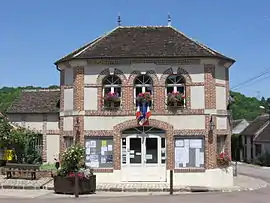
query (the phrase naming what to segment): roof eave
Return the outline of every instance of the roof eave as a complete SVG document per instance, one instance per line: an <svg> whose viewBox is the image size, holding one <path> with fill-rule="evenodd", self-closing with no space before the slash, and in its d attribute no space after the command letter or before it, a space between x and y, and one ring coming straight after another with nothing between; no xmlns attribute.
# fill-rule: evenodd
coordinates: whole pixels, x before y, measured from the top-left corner
<svg viewBox="0 0 270 203"><path fill-rule="evenodd" d="M95 56L91 57L83 57L77 58L79 57L73 58L71 58L61 59L54 63L55 66L56 64L57 70L60 70L58 66L60 63L67 62L73 60L83 60L100 59L130 59L135 58L133 59L152 58L169 58L173 59L178 58L212 58L221 59L229 63L229 67L233 65L236 61L234 59L217 56L145 56L118 56L120 57L112 56Z"/></svg>

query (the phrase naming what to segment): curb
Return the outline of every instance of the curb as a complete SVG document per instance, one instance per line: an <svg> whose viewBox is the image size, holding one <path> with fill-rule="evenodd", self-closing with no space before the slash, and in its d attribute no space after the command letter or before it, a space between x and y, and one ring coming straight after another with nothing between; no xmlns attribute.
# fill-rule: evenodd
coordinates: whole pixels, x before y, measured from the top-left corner
<svg viewBox="0 0 270 203"><path fill-rule="evenodd" d="M174 192L179 193L183 192L184 193L190 192L188 193L197 193L216 192L227 192L246 191L250 191L259 189L267 186L267 185L262 187L256 188L237 188L219 189L209 188L199 187L181 188L177 188L172 191ZM109 188L98 188L97 187L96 192L120 192L118 193L125 192L133 192L131 193L137 192L141 193L143 192L147 193L156 192L169 192L171 191L167 188L118 188L113 187ZM2 184L1 189L30 190L54 190L54 187L40 186L29 186L9 185L3 185Z"/></svg>
<svg viewBox="0 0 270 203"><path fill-rule="evenodd" d="M252 191L267 187L270 185L268 182L264 184L254 188L245 188L241 187L227 188L211 188L195 186L189 187L177 188L173 189L173 192L178 193L196 193L217 192L233 192L248 191ZM141 193L164 192L170 192L170 188L125 188L109 187L107 188L98 188L97 187L96 192L120 192L118 193L125 192L131 192L135 193L136 192ZM1 184L0 189L5 189L26 190L54 190L54 187L52 186L40 185L42 186L32 186L12 185L2 185Z"/></svg>

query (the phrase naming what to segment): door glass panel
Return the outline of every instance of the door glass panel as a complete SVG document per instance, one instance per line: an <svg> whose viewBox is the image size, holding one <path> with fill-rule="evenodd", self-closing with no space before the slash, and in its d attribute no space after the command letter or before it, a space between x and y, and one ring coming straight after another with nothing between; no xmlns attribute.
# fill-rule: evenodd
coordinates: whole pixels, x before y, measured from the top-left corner
<svg viewBox="0 0 270 203"><path fill-rule="evenodd" d="M141 138L130 138L130 149L129 154L130 160L130 164L135 163L141 163L141 154L142 152L141 147L142 143L141 142Z"/></svg>
<svg viewBox="0 0 270 203"><path fill-rule="evenodd" d="M126 138L122 138L122 164L126 164Z"/></svg>
<svg viewBox="0 0 270 203"><path fill-rule="evenodd" d="M146 152L145 156L146 160L146 163L150 163L157 164L158 162L158 139L156 138L146 138L146 144L145 142Z"/></svg>
<svg viewBox="0 0 270 203"><path fill-rule="evenodd" d="M166 160L166 147L165 138L161 138L161 163L164 164L165 164Z"/></svg>

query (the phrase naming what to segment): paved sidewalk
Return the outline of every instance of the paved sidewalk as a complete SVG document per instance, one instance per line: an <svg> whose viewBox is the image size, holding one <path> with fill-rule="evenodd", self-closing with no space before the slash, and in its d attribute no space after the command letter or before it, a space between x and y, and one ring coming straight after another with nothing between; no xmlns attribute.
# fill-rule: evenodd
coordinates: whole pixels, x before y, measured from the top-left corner
<svg viewBox="0 0 270 203"><path fill-rule="evenodd" d="M97 193L92 195L84 195L81 197L87 197L91 196L98 197L117 197L121 196L125 197L130 196L138 196L161 195L168 195L168 185L164 183L165 184L153 184L135 183L129 184L125 183L117 184L112 184L109 183L105 184L97 184L98 189ZM240 175L234 178L234 186L230 188L220 188L188 187L179 186L175 188L175 194L184 194L192 192L228 192L248 190L254 190L268 186L266 182L262 180L253 178L246 176ZM26 190L8 189L4 189L0 190L0 198L10 198L8 197L17 198L59 198L74 197L71 195L60 195L54 194L52 190L47 190L39 188L35 190ZM103 189L107 186L107 190ZM53 189L52 187L47 189ZM121 192L125 190L127 192Z"/></svg>

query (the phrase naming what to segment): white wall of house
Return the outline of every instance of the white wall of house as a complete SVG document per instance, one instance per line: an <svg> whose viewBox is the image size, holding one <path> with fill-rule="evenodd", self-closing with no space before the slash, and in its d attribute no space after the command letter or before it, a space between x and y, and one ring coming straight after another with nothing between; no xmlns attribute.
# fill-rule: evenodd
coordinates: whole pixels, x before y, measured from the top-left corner
<svg viewBox="0 0 270 203"><path fill-rule="evenodd" d="M226 70L222 65L218 64L215 66L215 73L216 83L222 84L226 84Z"/></svg>
<svg viewBox="0 0 270 203"><path fill-rule="evenodd" d="M192 129L204 129L205 127L205 116L203 115L189 115L167 116L169 115L163 116L157 116L153 115L150 119L155 119L166 122L172 124L175 130ZM133 120L135 116L123 116L111 117L105 116L107 117L97 116L85 116L84 118L84 122L85 130L113 130L113 127L116 125L129 120Z"/></svg>
<svg viewBox="0 0 270 203"><path fill-rule="evenodd" d="M46 142L47 148L46 153L47 159L47 163L53 163L55 162L54 158L57 157L57 158L59 157L60 149L60 136L59 134L57 135L47 135L46 138Z"/></svg>

